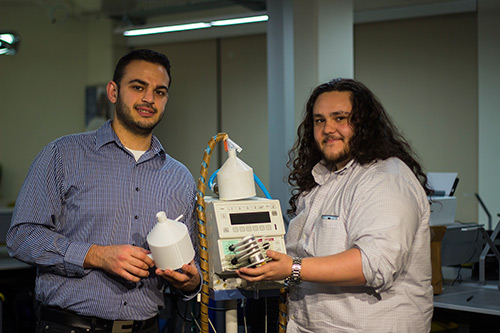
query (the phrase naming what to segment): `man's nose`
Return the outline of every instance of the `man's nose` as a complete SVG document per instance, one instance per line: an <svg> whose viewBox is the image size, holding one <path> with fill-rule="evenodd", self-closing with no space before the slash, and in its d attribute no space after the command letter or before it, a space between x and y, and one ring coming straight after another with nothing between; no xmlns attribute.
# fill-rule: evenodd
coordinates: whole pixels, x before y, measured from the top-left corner
<svg viewBox="0 0 500 333"><path fill-rule="evenodd" d="M325 124L323 129L324 133L328 134L336 132L337 128L337 123L336 125L335 121L329 120L325 120Z"/></svg>
<svg viewBox="0 0 500 333"><path fill-rule="evenodd" d="M143 95L142 100L146 102L151 104L154 103L154 90L150 89L145 89Z"/></svg>

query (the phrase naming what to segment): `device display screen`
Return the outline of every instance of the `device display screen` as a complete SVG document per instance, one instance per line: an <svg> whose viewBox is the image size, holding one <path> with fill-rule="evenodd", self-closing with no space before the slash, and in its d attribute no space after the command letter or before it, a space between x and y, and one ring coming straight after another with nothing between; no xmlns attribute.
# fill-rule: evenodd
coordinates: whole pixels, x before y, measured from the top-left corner
<svg viewBox="0 0 500 333"><path fill-rule="evenodd" d="M267 223L271 222L269 212L254 212L250 213L234 213L230 214L230 217L231 225L249 224L260 223Z"/></svg>

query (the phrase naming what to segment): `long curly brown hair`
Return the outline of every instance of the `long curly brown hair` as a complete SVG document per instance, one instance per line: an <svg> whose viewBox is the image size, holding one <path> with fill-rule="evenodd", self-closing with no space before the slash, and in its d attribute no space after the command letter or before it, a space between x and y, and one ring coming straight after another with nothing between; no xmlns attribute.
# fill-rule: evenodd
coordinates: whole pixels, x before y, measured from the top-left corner
<svg viewBox="0 0 500 333"><path fill-rule="evenodd" d="M427 183L427 178L412 148L393 123L383 106L373 93L361 82L351 79L337 78L316 87L312 93L307 103L304 118L297 130L297 139L289 153L289 160L287 166L290 171L288 182L292 187L292 195L289 201L291 208L288 212L292 216L296 210L296 202L301 193L309 191L317 185L312 175L311 170L323 157L314 139L312 111L318 96L326 92L337 91L347 91L351 92L352 109L348 120L354 132L349 141L349 150L352 158L362 165L368 164L377 160L384 160L391 157L396 157L403 161L413 172L428 195L433 193Z"/></svg>

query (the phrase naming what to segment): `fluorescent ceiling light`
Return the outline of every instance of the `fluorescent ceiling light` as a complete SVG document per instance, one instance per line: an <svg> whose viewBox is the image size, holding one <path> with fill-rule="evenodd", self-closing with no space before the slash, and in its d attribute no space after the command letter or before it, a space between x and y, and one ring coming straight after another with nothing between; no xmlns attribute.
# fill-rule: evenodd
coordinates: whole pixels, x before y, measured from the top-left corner
<svg viewBox="0 0 500 333"><path fill-rule="evenodd" d="M10 33L7 34L3 33L5 34L0 34L0 41L2 41L11 44L15 41L15 39L14 35Z"/></svg>
<svg viewBox="0 0 500 333"><path fill-rule="evenodd" d="M224 26L242 24L250 23L263 22L268 20L268 15L261 15L249 17L228 19L211 21L212 22L202 22L185 24L166 26L145 28L133 29L122 32L124 36L138 36L154 34L173 32L192 30L198 29L209 28L213 26Z"/></svg>
<svg viewBox="0 0 500 333"><path fill-rule="evenodd" d="M203 23L202 22L198 23L184 24L178 25L168 26L148 28L136 29L126 31L122 34L125 36L136 36L154 34L171 32L180 31L192 30L206 28L211 27L210 23Z"/></svg>
<svg viewBox="0 0 500 333"><path fill-rule="evenodd" d="M13 55L16 53L19 46L20 38L16 33L12 32L0 32L0 55Z"/></svg>
<svg viewBox="0 0 500 333"><path fill-rule="evenodd" d="M213 26L220 26L233 25L249 23L253 23L267 21L268 19L268 15L262 15L258 16L240 18L212 21L211 24Z"/></svg>

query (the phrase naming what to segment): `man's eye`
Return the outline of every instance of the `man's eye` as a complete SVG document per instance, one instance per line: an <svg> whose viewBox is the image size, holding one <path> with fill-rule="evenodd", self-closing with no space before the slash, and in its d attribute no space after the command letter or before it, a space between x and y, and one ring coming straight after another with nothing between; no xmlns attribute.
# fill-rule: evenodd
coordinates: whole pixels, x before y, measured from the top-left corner
<svg viewBox="0 0 500 333"><path fill-rule="evenodd" d="M315 119L314 118L314 123L319 124L325 121L323 120L325 119L319 118Z"/></svg>
<svg viewBox="0 0 500 333"><path fill-rule="evenodd" d="M132 89L139 91L141 91L144 89L142 88L144 87L135 85L131 87L133 88Z"/></svg>
<svg viewBox="0 0 500 333"><path fill-rule="evenodd" d="M165 96L167 95L166 91L161 90L157 90L156 93L160 96Z"/></svg>

